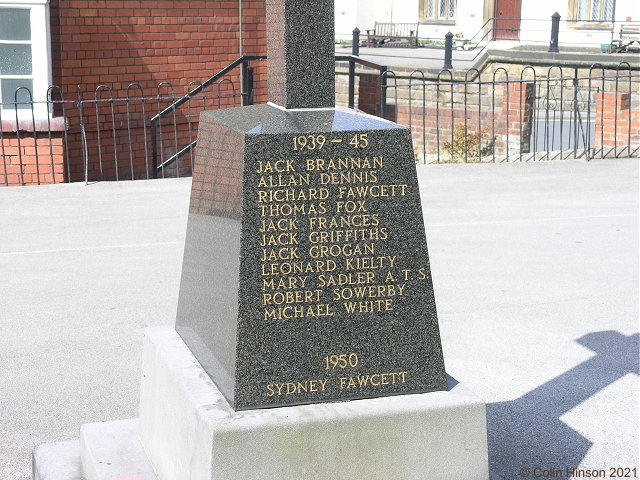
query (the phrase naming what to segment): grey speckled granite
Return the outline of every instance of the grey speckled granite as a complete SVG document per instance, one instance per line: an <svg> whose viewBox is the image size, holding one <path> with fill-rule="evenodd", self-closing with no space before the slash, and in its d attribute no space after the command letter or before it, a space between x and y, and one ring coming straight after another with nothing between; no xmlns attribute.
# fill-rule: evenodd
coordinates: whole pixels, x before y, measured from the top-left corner
<svg viewBox="0 0 640 480"><path fill-rule="evenodd" d="M446 390L446 380L417 181L409 129L381 119L343 110L287 111L268 105L202 113L194 177L176 329L232 406L237 410Z"/></svg>
<svg viewBox="0 0 640 480"><path fill-rule="evenodd" d="M268 82L269 101L287 108L302 108L333 107L335 103L334 40L334 0L266 0L267 28Z"/></svg>

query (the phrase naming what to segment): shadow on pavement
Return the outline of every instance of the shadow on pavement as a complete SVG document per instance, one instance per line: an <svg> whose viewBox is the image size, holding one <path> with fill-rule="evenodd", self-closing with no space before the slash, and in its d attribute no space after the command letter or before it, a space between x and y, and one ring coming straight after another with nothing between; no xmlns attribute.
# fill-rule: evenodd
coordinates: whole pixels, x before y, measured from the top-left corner
<svg viewBox="0 0 640 480"><path fill-rule="evenodd" d="M568 371L515 400L511 401L487 404L487 414L490 464L492 470L498 473L506 480L533 476L533 468L538 467L542 469L578 467L592 445L590 441L561 421L560 417L606 387L629 373L639 374L639 334L627 336L615 331L602 331L587 334L577 340L579 344L593 351L595 355ZM557 478L568 478L564 469Z"/></svg>

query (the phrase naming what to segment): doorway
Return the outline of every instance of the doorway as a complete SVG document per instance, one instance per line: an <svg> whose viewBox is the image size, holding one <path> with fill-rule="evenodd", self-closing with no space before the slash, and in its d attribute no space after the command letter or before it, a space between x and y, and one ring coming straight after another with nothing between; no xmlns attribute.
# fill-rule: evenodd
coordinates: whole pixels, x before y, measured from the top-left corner
<svg viewBox="0 0 640 480"><path fill-rule="evenodd" d="M521 0L495 0L493 40L519 40L521 15Z"/></svg>

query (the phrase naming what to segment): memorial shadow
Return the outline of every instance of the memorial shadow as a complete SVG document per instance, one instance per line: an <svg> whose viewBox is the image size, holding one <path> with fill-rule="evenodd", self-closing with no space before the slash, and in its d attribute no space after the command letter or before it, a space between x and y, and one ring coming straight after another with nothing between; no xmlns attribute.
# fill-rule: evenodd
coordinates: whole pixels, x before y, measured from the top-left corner
<svg viewBox="0 0 640 480"><path fill-rule="evenodd" d="M576 341L596 354L592 357L519 398L512 401L487 404L487 413L490 469L506 480L516 479L532 475L535 467L543 469L556 468L562 469L562 478L566 478L565 467L578 467L592 445L589 440L560 420L561 416L629 373L639 374L639 334L627 336L615 331L590 332ZM529 473L521 469L530 468Z"/></svg>

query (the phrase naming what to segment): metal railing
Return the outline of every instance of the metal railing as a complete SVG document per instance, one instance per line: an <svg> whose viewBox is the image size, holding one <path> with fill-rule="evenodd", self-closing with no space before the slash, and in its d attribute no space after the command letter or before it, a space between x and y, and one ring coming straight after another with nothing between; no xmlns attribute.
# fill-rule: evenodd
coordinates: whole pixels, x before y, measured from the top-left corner
<svg viewBox="0 0 640 480"><path fill-rule="evenodd" d="M548 18L511 18L503 17L487 19L477 32L466 38L455 38L452 33L450 39L447 33L441 37L419 37L420 49L412 51L409 56L397 51L392 55L396 58L406 58L407 60L444 61L442 68L453 68L457 62L463 61L468 67L473 66L480 69L491 54L497 54L498 48L492 49L493 41L501 39L509 39L520 43L519 51L547 51L557 53L579 52L588 49L592 52L599 50L603 53L610 53L618 50L610 48L618 39L622 25L638 27L640 22L612 20L604 22L585 20L585 21L562 19L556 13ZM366 55L371 58L384 58L390 55L383 49L368 49ZM360 30L356 28L352 33L352 46L360 37ZM633 56L621 57L611 56L612 63L623 59L632 61ZM454 61L452 66L451 62L453 53Z"/></svg>
<svg viewBox="0 0 640 480"><path fill-rule="evenodd" d="M550 67L540 75L533 66L525 66L515 78L502 66L490 73L481 73L475 69L467 70L464 81L456 81L450 70L442 70L436 80L429 80L420 70L402 78L390 70L381 75L388 81L380 81L381 95L388 102L383 110L387 118L410 127L413 135L416 160L425 163L464 162L503 162L581 158L588 160L595 158L636 156L640 150L639 73L632 71L629 63L621 62L616 69L608 70L598 63L585 72L572 68L570 73L559 66Z"/></svg>
<svg viewBox="0 0 640 480"><path fill-rule="evenodd" d="M0 104L0 185L54 183L80 181L89 182L107 180L144 179L168 176L182 176L191 174L200 111L241 106L253 103L254 92L252 63L265 58L260 56L244 56L204 82L194 80L183 86L174 87L170 82L162 82L154 88L144 88L137 82L130 83L124 91L114 91L110 85L99 85L92 91L79 84L72 94L55 85L48 89L46 99L34 101L31 92L23 87L16 90L13 102ZM185 88L186 95L177 94L178 88Z"/></svg>
<svg viewBox="0 0 640 480"><path fill-rule="evenodd" d="M177 143L178 133L174 131L174 137L176 141L176 152L168 158L163 160L158 165L158 130L160 130L160 148L162 152L162 119L171 115L174 119L173 123L175 128L176 109L196 98L208 87L217 82L231 82L227 79L222 80L237 68L241 67L241 90L239 94L242 106L253 104L253 72L249 69L250 62L265 60L267 56L249 56L245 55L237 59L219 72L202 83L197 82L197 85L181 98L174 101L168 106L150 119L152 151L152 171L155 178L167 168L187 153L192 155L197 142L193 136L190 128L189 143L180 149ZM235 87L231 81L233 90L232 97L236 97ZM189 83L190 87L194 82Z"/></svg>
<svg viewBox="0 0 640 480"><path fill-rule="evenodd" d="M463 80L458 81L450 70L442 70L436 79L429 79L419 70L403 77L386 68L351 55L336 56L336 61L350 63L349 90L345 104L411 127L417 160L425 163L460 162L501 162L582 158L586 159L637 155L639 143L639 73L623 62L614 70L597 64L586 70L552 67L543 71L527 65L518 75L499 67L493 72L467 71ZM122 92L103 84L88 92L79 86L73 94L66 93L59 87L49 87L45 101L34 101L28 89L17 89L13 102L0 105L0 185L136 179L191 175L199 113L204 110L227 108L253 103L253 92L266 99L264 81L251 85L248 62L241 59L205 83L194 81L177 88L165 82L146 90L138 83L132 83ZM186 95L176 95L178 88L186 90ZM254 62L265 57L251 57Z"/></svg>

